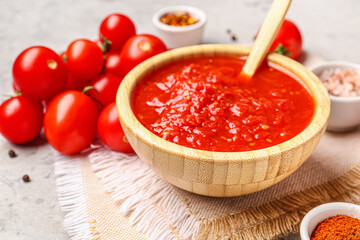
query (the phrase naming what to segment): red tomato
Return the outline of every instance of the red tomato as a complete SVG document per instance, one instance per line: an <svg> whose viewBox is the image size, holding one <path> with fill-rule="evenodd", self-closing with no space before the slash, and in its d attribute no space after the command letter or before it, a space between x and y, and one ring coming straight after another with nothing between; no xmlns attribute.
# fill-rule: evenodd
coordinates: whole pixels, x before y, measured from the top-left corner
<svg viewBox="0 0 360 240"><path fill-rule="evenodd" d="M81 79L78 78L73 76L72 74L69 74L67 82L65 89L66 90L76 90L81 91L89 84L89 80Z"/></svg>
<svg viewBox="0 0 360 240"><path fill-rule="evenodd" d="M19 88L18 87L13 80L12 85L12 87L15 93L20 92Z"/></svg>
<svg viewBox="0 0 360 240"><path fill-rule="evenodd" d="M123 78L124 78L126 74L124 73L122 68L121 65L120 54L118 53L107 53L105 59L105 65L104 72L109 73L111 73L117 76L122 79Z"/></svg>
<svg viewBox="0 0 360 240"><path fill-rule="evenodd" d="M128 142L125 135L120 123L118 114L115 102L113 102L104 109L99 116L97 125L98 133L100 138L103 142L105 144L111 149L115 151L126 153L133 153L134 151L131 146Z"/></svg>
<svg viewBox="0 0 360 240"><path fill-rule="evenodd" d="M42 127L43 111L42 107L40 103L32 100L24 96L17 96L9 99L4 102L0 105L0 131L3 136L8 140L14 143L24 143L28 142L32 140L39 135Z"/></svg>
<svg viewBox="0 0 360 240"><path fill-rule="evenodd" d="M68 76L64 90L75 90L82 91L84 88L89 82L89 80L85 79L83 79L75 77L70 73L69 72ZM67 61L65 53L61 53L60 55L59 53L60 58L64 60L65 65L67 65Z"/></svg>
<svg viewBox="0 0 360 240"><path fill-rule="evenodd" d="M18 56L13 65L13 74L14 82L24 96L31 98L38 101L49 100L65 88L67 77L67 68L57 53L48 48L40 46L35 46L27 49Z"/></svg>
<svg viewBox="0 0 360 240"><path fill-rule="evenodd" d="M111 14L104 19L101 24L99 33L101 41L103 42L105 37L110 44L110 51L113 52L120 51L127 40L132 36L136 34L136 30L134 25L130 18L122 14Z"/></svg>
<svg viewBox="0 0 360 240"><path fill-rule="evenodd" d="M284 20L284 21L277 34L269 50L269 52L274 52L282 54L288 56L293 59L298 59L302 52L302 39L300 31L294 23L288 20Z"/></svg>
<svg viewBox="0 0 360 240"><path fill-rule="evenodd" d="M53 99L49 104L45 113L44 120L44 129L45 135L49 143L58 151L64 154L76 154L87 148L96 136L96 128L98 113L97 107L91 98L83 93L78 91L69 90L61 93L55 97Z"/></svg>
<svg viewBox="0 0 360 240"><path fill-rule="evenodd" d="M91 81L89 85L94 87L94 89L91 89L86 92L93 98L97 100L101 103L103 107L107 106L110 103L115 101L117 91L122 79L121 79L114 75L109 73L106 73L99 76L92 81Z"/></svg>
<svg viewBox="0 0 360 240"><path fill-rule="evenodd" d="M104 63L103 54L99 46L95 43L89 40L84 39L80 39L72 42L68 47L65 53L67 61L67 65L70 72L76 78L88 80L93 78L97 76L101 72Z"/></svg>
<svg viewBox="0 0 360 240"><path fill-rule="evenodd" d="M152 35L146 34L141 35L136 35L130 38L125 44L120 54L120 58L122 63L121 66L125 74L126 74L137 65L147 59L158 54L163 52L167 50L165 44L158 38Z"/></svg>

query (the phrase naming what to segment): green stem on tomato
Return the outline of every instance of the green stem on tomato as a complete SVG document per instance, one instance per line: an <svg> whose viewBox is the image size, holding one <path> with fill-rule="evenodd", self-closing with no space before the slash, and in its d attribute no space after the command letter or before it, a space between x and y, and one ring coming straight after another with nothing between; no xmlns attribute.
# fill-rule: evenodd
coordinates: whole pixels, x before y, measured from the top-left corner
<svg viewBox="0 0 360 240"><path fill-rule="evenodd" d="M82 89L82 93L86 94L87 95L89 94L87 92L92 89L93 89L98 93L97 89L94 88L96 87L89 85L91 86L85 86L83 90Z"/></svg>
<svg viewBox="0 0 360 240"><path fill-rule="evenodd" d="M67 62L67 57L65 53L65 52L61 54L62 60L65 62Z"/></svg>
<svg viewBox="0 0 360 240"><path fill-rule="evenodd" d="M274 51L276 53L291 57L293 55L289 52L288 52L287 48L282 45L283 44L278 44Z"/></svg>
<svg viewBox="0 0 360 240"><path fill-rule="evenodd" d="M101 49L104 54L108 52L110 45L111 47L112 42L106 38L101 34L101 42L102 44L100 46Z"/></svg>
<svg viewBox="0 0 360 240"><path fill-rule="evenodd" d="M98 90L93 86L86 86L82 91L82 93L86 94L88 96L93 100L99 104L101 104L99 105L103 108L104 106L101 101L100 101L94 97L89 94L88 91L92 89L98 94L99 94Z"/></svg>
<svg viewBox="0 0 360 240"><path fill-rule="evenodd" d="M22 93L18 90L15 91L15 96L10 94L3 94L2 96L6 97L7 98L11 98L19 96L22 96Z"/></svg>

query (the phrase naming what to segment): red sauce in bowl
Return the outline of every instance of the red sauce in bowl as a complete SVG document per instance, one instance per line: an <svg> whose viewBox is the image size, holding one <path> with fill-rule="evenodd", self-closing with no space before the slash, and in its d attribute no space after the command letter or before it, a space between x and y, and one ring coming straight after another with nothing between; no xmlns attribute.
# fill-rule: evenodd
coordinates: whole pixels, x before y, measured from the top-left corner
<svg viewBox="0 0 360 240"><path fill-rule="evenodd" d="M148 75L137 84L132 95L132 108L135 115L142 124L153 133L166 140L187 147L203 150L223 152L236 152L260 149L276 145L292 138L305 129L310 123L314 114L314 101L308 90L298 81L286 74L266 64L262 65L253 78L249 81L242 81L237 77L246 60L235 57L221 56L214 57L201 57L177 62L160 68Z"/></svg>

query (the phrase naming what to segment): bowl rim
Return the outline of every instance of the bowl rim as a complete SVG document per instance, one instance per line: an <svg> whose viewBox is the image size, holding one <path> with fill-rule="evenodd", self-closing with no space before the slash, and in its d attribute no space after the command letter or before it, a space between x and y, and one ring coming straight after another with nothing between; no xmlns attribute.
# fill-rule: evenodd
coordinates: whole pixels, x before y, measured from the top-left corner
<svg viewBox="0 0 360 240"><path fill-rule="evenodd" d="M160 29L164 31L171 32L185 32L197 29L203 27L207 21L207 17L205 13L201 10L198 8L192 6L184 5L175 5L171 6L168 6L160 9L156 11L152 18L152 21L155 26ZM166 13L173 12L175 11L183 11L188 12L192 15L197 17L199 21L194 24L185 26L172 26L165 24L160 21L160 17Z"/></svg>
<svg viewBox="0 0 360 240"><path fill-rule="evenodd" d="M349 211L349 212L353 209L354 209L359 212L360 212L360 206L356 204L345 202L330 202L332 203L328 203L322 204L310 210L303 218L301 222L300 229L300 236L302 240L310 240L309 229L309 224L312 219L320 214L324 213L329 212L330 215L321 220L319 220L319 222L324 220L327 218L333 216L337 216L333 214L330 214L333 210L338 210L338 214L342 214L350 216L350 214L343 213L342 211ZM312 229L311 231L311 232L315 229Z"/></svg>
<svg viewBox="0 0 360 240"><path fill-rule="evenodd" d="M319 77L315 72L320 69L332 68L341 67L346 67L351 68L359 72L360 75L360 64L355 63L347 61L340 60L336 60L334 61L328 61L320 63L310 68L310 69L313 73ZM332 101L339 102L356 102L360 101L360 96L352 97L344 97L334 96L329 94L329 96Z"/></svg>
<svg viewBox="0 0 360 240"><path fill-rule="evenodd" d="M123 80L117 92L116 103L121 124L128 128L134 135L151 146L160 149L165 152L173 154L189 159L196 159L204 162L217 163L244 161L251 161L258 158L266 159L275 154L280 154L295 148L312 139L319 132L324 131L329 119L330 111L330 103L327 91L318 78L309 70L299 63L287 57L278 54L272 53L268 55L267 60L281 66L286 65L286 69L298 76L300 73L306 80L306 84L302 81L308 88L313 96L315 103L315 112L312 121L304 130L294 137L282 143L266 148L256 150L239 152L220 152L195 149L179 145L161 138L154 134L140 123L132 111L131 104L131 96L133 88L142 77L151 71L156 70L155 66L157 62L171 61L176 57L182 59L186 56L191 57L195 56L224 55L247 56L250 52L251 48L237 45L213 44L197 45L175 49L157 55L147 60L140 64L127 74Z"/></svg>

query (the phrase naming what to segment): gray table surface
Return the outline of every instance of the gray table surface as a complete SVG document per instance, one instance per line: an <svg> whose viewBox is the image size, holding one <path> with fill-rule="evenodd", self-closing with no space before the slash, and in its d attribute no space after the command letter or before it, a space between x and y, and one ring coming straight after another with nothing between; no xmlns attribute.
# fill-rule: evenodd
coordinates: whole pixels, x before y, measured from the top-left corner
<svg viewBox="0 0 360 240"><path fill-rule="evenodd" d="M64 50L71 41L78 38L97 39L99 22L108 14L114 12L127 13L135 22L138 33L154 33L151 21L152 14L158 9L167 5L184 4L192 5L203 9L209 17L204 36L204 43L233 43L226 31L230 29L237 35L238 43L251 42L260 25L271 2L270 0L186 0L182 1L174 0L108 0L104 1L98 0L34 0L30 1L20 0L0 0L0 102L5 101L7 94L12 94L11 84L12 80L11 70L13 61L22 50L32 45L44 45L59 51ZM62 225L63 215L57 202L55 182L51 149L42 135L32 143L20 146L10 144L0 136L0 239L69 239ZM345 60L360 63L360 0L294 0L287 16L295 21L302 30L305 49L327 60ZM18 158L9 158L8 149L13 149L18 153ZM21 179L24 174L28 174L33 181L25 184ZM299 234L293 234L285 238L294 240L299 238Z"/></svg>

